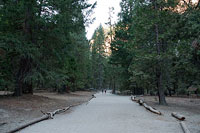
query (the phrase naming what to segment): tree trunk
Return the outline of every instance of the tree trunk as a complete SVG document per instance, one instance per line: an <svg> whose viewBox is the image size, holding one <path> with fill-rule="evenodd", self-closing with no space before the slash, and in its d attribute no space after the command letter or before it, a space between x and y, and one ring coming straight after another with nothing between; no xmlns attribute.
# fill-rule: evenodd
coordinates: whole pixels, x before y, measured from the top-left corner
<svg viewBox="0 0 200 133"><path fill-rule="evenodd" d="M159 104L163 105L167 105L165 98L163 85L162 84L162 74L161 61L162 60L158 59L158 63L157 76L157 84L158 90L159 100ZM158 24L155 24L156 39L157 53L160 57L161 53L161 52L160 48L161 48L159 40L159 33ZM157 11L156 1L155 3L155 8Z"/></svg>
<svg viewBox="0 0 200 133"><path fill-rule="evenodd" d="M26 58L22 58L20 61L19 69L16 76L16 83L15 87L14 96L21 96L23 93L28 94L33 94L33 92L32 83L30 81L26 83L24 81L25 75L26 75L31 72L32 66L31 67L32 63L32 59L31 59L27 57Z"/></svg>
<svg viewBox="0 0 200 133"><path fill-rule="evenodd" d="M109 83L109 89L113 88L112 87L112 78L110 78Z"/></svg>
<svg viewBox="0 0 200 133"><path fill-rule="evenodd" d="M168 90L170 98L172 95L172 90L170 88Z"/></svg>
<svg viewBox="0 0 200 133"><path fill-rule="evenodd" d="M157 85L158 89L159 103L161 105L167 105L165 98L164 90L162 84L162 73L160 72L158 72L157 79L158 84L157 82L158 87Z"/></svg>
<svg viewBox="0 0 200 133"><path fill-rule="evenodd" d="M22 82L23 78L24 73L23 75L24 71L24 59L22 59L21 58L20 63L19 69L16 76L16 83L14 92L14 96L22 96L23 90L23 80Z"/></svg>
<svg viewBox="0 0 200 133"><path fill-rule="evenodd" d="M30 82L28 83L23 83L22 90L23 93L26 94L33 94L33 90L32 83Z"/></svg>
<svg viewBox="0 0 200 133"><path fill-rule="evenodd" d="M14 94L16 96L20 96L24 93L28 93L33 94L33 90L31 81L24 83L24 79L28 73L30 73L32 70L33 61L31 57L28 56L20 58L19 69L16 75L16 84ZM23 31L25 38L27 42L31 42L34 43L34 41L33 36L31 23L33 22L33 5L34 1L28 1L24 3L26 8L25 11L25 18L23 26Z"/></svg>
<svg viewBox="0 0 200 133"><path fill-rule="evenodd" d="M149 88L147 88L147 96L149 93Z"/></svg>
<svg viewBox="0 0 200 133"><path fill-rule="evenodd" d="M22 83L21 83L20 78L17 73L16 80L16 84L14 92L14 96L22 96Z"/></svg>
<svg viewBox="0 0 200 133"><path fill-rule="evenodd" d="M116 86L115 81L115 77L114 75L113 82L113 86L112 93L115 94L116 92Z"/></svg>

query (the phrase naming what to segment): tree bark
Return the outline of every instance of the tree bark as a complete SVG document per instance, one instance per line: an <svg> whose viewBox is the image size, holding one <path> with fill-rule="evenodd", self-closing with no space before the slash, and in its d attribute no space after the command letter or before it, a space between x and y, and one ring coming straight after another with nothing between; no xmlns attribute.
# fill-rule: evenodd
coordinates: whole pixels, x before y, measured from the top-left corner
<svg viewBox="0 0 200 133"><path fill-rule="evenodd" d="M17 74L16 78L16 82L15 85L16 83L14 93L13 95L16 96L22 96L22 83L20 77L20 76L21 75ZM18 73L19 73L19 72L18 71Z"/></svg>
<svg viewBox="0 0 200 133"><path fill-rule="evenodd" d="M159 99L159 104L163 105L167 105L165 98L163 85L162 84L162 72L161 63L162 63L160 59L159 59L158 58L158 62L157 75L157 84ZM159 41L159 31L158 24L155 24L156 40L157 53L159 57L160 58L161 52L161 45ZM156 11L157 9L157 4L156 0L154 0L154 5ZM156 17L159 18L159 17L156 13Z"/></svg>
<svg viewBox="0 0 200 133"><path fill-rule="evenodd" d="M32 82L31 84L31 82L27 83L24 82L25 75L27 75L27 73L31 72L32 66L31 67L32 63L32 59L31 59L27 57L25 58L21 58L20 61L19 69L16 75L16 83L15 87L14 96L22 96L23 93L28 94L33 94Z"/></svg>
<svg viewBox="0 0 200 133"><path fill-rule="evenodd" d="M116 92L116 88L115 79L115 75L113 78L113 86L112 93L115 94Z"/></svg>
<svg viewBox="0 0 200 133"><path fill-rule="evenodd" d="M144 101L140 99L138 100L135 99L135 97L131 96L132 101L134 101L138 102L139 105L143 106L148 110L153 113L160 115L163 114L161 112L152 107L147 105Z"/></svg>
<svg viewBox="0 0 200 133"><path fill-rule="evenodd" d="M25 57L21 57L19 65L19 69L16 75L16 84L14 94L16 96L20 96L24 93L28 93L33 94L33 90L31 81L24 83L24 79L28 73L30 73L32 70L33 61L32 58L26 55ZM33 6L35 1L28 1L24 3L26 8L25 9L25 19L23 25L23 31L25 38L27 42L32 42L34 44L33 34L32 31L32 27L31 23L33 22Z"/></svg>
<svg viewBox="0 0 200 133"><path fill-rule="evenodd" d="M161 115L161 112L155 109L150 106L146 105L146 103L143 103L143 105L145 108L153 113L160 115Z"/></svg>
<svg viewBox="0 0 200 133"><path fill-rule="evenodd" d="M157 85L158 89L159 103L161 105L167 105L165 98L164 90L162 84L162 72L161 74L160 70L158 70L157 75Z"/></svg>
<svg viewBox="0 0 200 133"><path fill-rule="evenodd" d="M175 112L174 112L170 114L172 115L172 116L180 120L185 120L185 117L184 116L179 114Z"/></svg>
<svg viewBox="0 0 200 133"><path fill-rule="evenodd" d="M142 106L144 102L142 101L144 100L139 99L138 102L140 106Z"/></svg>

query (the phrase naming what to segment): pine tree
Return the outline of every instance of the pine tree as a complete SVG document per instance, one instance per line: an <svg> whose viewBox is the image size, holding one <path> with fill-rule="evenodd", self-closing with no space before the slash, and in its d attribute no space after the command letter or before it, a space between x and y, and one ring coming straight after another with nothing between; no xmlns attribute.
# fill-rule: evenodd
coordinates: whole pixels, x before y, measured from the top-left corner
<svg viewBox="0 0 200 133"><path fill-rule="evenodd" d="M60 0L55 1L51 0L37 0L39 1L30 0L32 1L20 0L15 1L11 0L6 1L1 1L0 14L0 50L4 52L5 57L1 56L0 60L3 64L0 71L0 82L4 82L4 85L0 85L3 89L4 87L11 88L15 88L15 95L19 97L23 93L33 93L33 88L54 88L58 89L63 88L66 90L66 86L72 90L77 90L77 88L84 88L88 83L87 79L88 75L89 53L89 43L86 38L85 25L90 21L88 17L95 5L88 4L86 0L70 0L66 1ZM87 18L83 13L87 8ZM5 80L9 81L6 84ZM12 83L12 86L9 84Z"/></svg>
<svg viewBox="0 0 200 133"><path fill-rule="evenodd" d="M104 30L101 24L95 31L92 38L91 43L92 41L91 45L92 49L92 67L93 83L93 87L96 89L102 89L103 86L104 76L105 53L105 37Z"/></svg>

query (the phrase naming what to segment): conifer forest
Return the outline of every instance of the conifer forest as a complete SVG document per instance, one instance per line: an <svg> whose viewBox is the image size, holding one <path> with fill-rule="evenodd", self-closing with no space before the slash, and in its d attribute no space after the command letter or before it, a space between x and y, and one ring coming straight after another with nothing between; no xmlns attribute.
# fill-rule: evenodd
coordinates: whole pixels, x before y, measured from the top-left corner
<svg viewBox="0 0 200 133"><path fill-rule="evenodd" d="M200 133L200 0L0 0L0 133L13 133L17 132L24 133L191 133Z"/></svg>
<svg viewBox="0 0 200 133"><path fill-rule="evenodd" d="M200 95L200 2L188 0L122 0L120 4L121 11L118 15L119 19L117 23L112 24L112 13L115 9L110 7L108 22L106 27L100 25L95 31L91 39L86 38L86 27L90 25L96 19L91 17L97 3L89 4L87 0L0 0L0 91L11 91L16 96L21 96L28 93L33 94L34 91L38 89L52 90L61 93L73 91L91 89L100 90L104 88L110 88L113 93L125 91L140 95L141 94L158 95L160 104L167 104L164 96L173 95L188 95L188 89L193 87L195 94Z"/></svg>

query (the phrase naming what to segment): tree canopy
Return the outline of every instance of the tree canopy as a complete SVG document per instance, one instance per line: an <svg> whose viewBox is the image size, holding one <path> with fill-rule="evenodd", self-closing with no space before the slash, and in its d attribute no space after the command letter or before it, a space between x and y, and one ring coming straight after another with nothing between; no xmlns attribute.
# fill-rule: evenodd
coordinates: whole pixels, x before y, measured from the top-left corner
<svg viewBox="0 0 200 133"><path fill-rule="evenodd" d="M158 95L160 104L166 105L165 96L174 94L178 95L187 94L190 87L200 88L200 14L200 2L187 1L181 0L176 1L172 0L122 0L120 6L119 20L114 26L112 19L114 8L110 8L107 29L100 25L95 31L91 40L87 41L85 27L93 21L90 15L95 7L96 3L90 5L87 0L28 0L1 0L0 6L0 90L9 90L14 91L16 96L20 96L24 93L33 93L33 89L43 88L48 89L52 88L59 92L75 91L80 89L91 88L99 89L106 88L111 88L115 94L115 89L132 91L133 94L144 94Z"/></svg>
<svg viewBox="0 0 200 133"><path fill-rule="evenodd" d="M92 20L88 18L95 5L88 4L86 0L42 0L29 0L31 1L23 0L3 0L0 4L0 63L1 61L0 70L0 86L1 90L7 89L8 90L15 90L15 95L19 96L23 93L32 93L34 88L57 88L58 91L61 88L74 90L83 88L87 86L89 82L88 80L89 54L89 43L86 37L85 26L87 24Z"/></svg>
<svg viewBox="0 0 200 133"><path fill-rule="evenodd" d="M112 54L109 61L117 67L119 72L118 78L122 80L119 85L122 90L130 90L134 93L141 94L145 93L150 94L158 94L160 104L166 104L165 95L170 94L173 92L179 94L187 94L187 89L191 86L198 87L200 83L199 54L200 38L199 33L200 29L199 18L199 3L183 3L179 1L169 0L168 1L162 0L152 0L148 1L140 0L122 0L121 5L120 19L115 28L115 35L113 43L111 44Z"/></svg>

